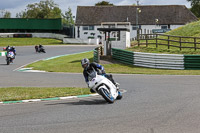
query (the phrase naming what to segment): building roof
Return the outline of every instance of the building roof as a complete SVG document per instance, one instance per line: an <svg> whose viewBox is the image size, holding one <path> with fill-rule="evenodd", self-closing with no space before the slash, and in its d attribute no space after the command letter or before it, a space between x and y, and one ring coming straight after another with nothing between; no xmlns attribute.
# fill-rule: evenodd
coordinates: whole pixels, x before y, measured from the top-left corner
<svg viewBox="0 0 200 133"><path fill-rule="evenodd" d="M100 25L102 21L103 22L131 22L132 25L136 24L136 11L138 7L141 11L138 15L138 24L141 25L155 25L156 23L155 20L158 19L158 23L157 24L168 24L181 25L194 21L198 20L197 18L186 6L182 5L161 5L141 6L135 6L131 5L133 6L78 6L77 8L76 21L76 25Z"/></svg>

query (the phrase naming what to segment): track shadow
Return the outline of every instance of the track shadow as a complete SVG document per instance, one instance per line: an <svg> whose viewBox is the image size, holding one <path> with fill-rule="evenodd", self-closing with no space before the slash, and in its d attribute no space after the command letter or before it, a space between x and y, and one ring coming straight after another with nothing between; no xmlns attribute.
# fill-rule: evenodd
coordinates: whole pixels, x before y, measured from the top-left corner
<svg viewBox="0 0 200 133"><path fill-rule="evenodd" d="M106 102L106 101L102 99L103 100L86 100L72 101L68 101L60 103L59 103L45 104L48 105L58 105L62 104L67 105L99 105L108 104L108 102Z"/></svg>
<svg viewBox="0 0 200 133"><path fill-rule="evenodd" d="M89 101L85 100L81 100L77 102L68 102L65 104L76 105L96 105L109 104L104 100L97 100Z"/></svg>
<svg viewBox="0 0 200 133"><path fill-rule="evenodd" d="M81 60L73 60L75 61L71 61L70 63L74 63L81 62Z"/></svg>
<svg viewBox="0 0 200 133"><path fill-rule="evenodd" d="M4 66L8 64L5 63L4 64L0 64L0 65Z"/></svg>

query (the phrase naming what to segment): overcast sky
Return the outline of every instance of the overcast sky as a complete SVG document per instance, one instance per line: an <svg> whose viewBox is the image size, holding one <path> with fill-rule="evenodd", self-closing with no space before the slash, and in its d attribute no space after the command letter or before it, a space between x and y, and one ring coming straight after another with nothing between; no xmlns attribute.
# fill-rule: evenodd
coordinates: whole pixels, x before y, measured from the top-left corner
<svg viewBox="0 0 200 133"><path fill-rule="evenodd" d="M15 14L25 10L27 5L29 4L38 3L41 1L39 0L0 0L0 10L6 10L11 12L11 16L14 17L17 15ZM74 16L76 15L76 10L77 6L94 6L96 2L104 1L102 0L54 0L55 3L58 4L63 13L68 10L68 7L70 7ZM140 5L184 5L189 8L190 8L190 3L185 0L139 0ZM104 0L114 4L115 5L130 5L138 3L136 1L138 0ZM0 15L1 17L1 13Z"/></svg>

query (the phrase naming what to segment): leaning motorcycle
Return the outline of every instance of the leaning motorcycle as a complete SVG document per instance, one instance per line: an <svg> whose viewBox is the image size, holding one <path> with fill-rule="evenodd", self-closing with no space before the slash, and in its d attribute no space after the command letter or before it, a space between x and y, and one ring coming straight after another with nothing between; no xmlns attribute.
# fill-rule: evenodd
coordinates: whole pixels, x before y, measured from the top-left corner
<svg viewBox="0 0 200 133"><path fill-rule="evenodd" d="M120 91L119 92L119 88L115 88L117 87L108 79L104 76L102 75L98 75L96 71L93 68L93 71L89 73L88 72L89 76L88 75L89 82L88 87L103 97L106 101L110 103L115 103L113 102L117 99L121 99L122 97L122 95Z"/></svg>
<svg viewBox="0 0 200 133"><path fill-rule="evenodd" d="M45 47L40 47L42 48L38 48L38 52L40 53L41 52L46 53L45 49L43 48Z"/></svg>
<svg viewBox="0 0 200 133"><path fill-rule="evenodd" d="M9 51L8 53L7 51L6 60L8 66L11 62L13 62L13 61L15 57L15 55L13 51Z"/></svg>

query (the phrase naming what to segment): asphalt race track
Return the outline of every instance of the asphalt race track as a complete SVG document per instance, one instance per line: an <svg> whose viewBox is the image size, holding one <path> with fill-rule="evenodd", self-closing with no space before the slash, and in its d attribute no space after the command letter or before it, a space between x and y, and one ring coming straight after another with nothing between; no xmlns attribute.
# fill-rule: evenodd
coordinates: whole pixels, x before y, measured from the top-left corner
<svg viewBox="0 0 200 133"><path fill-rule="evenodd" d="M26 103L10 104L0 104L0 133L103 133L184 133L200 133L200 126L199 122L200 118L200 88L199 86L200 76L185 76L167 75L163 76L157 75L132 75L114 74L114 79L121 84L121 89L127 90L123 95L122 100L117 101L113 104L108 104L99 96L79 98L64 100L47 101ZM5 57L0 57L0 87L19 86L64 87L74 86L75 87L86 87L82 74L54 73L37 73L13 71L20 67L33 61L60 55L75 53L92 50L96 46L45 46L47 53L45 54L42 53L38 54L34 52L34 47L16 47L17 53L16 59L13 64L7 66L6 64Z"/></svg>

